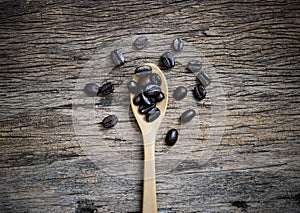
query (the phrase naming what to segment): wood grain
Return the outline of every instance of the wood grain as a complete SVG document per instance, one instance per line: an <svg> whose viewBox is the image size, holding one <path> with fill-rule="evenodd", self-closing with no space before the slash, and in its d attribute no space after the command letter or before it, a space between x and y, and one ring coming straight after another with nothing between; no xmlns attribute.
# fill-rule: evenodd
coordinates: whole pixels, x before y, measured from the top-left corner
<svg viewBox="0 0 300 213"><path fill-rule="evenodd" d="M93 74L99 84L108 79L121 88L129 77L134 66L145 61L158 63L159 56L173 38L180 37L187 43L186 50L176 55L178 62L174 70L167 71L172 89L182 83L191 90L196 78L185 68L185 62L191 58L201 57L208 70L213 70L214 84L208 88L208 98L200 103L190 102L193 96L187 96L187 102L197 107L200 122L188 131L176 119L182 109L182 105L170 99L169 114L162 127L157 143L157 204L160 212L299 212L300 163L299 152L300 79L299 68L300 57L299 2L274 0L268 1L175 1L171 0L151 1L93 1L57 0L47 1L17 0L19 1L0 1L0 99L1 132L0 137L0 212L140 212L142 200L142 180L139 175L132 179L117 176L118 163L109 165L109 161L126 163L129 158L140 162L143 157L138 128L130 111L121 111L116 103L127 101L121 98L123 90L117 88L112 99L96 99L95 119L90 131L97 129L97 134L82 137L76 129L74 118L74 101L80 93L79 86L89 78L82 78L97 55L102 60L102 50L108 49L110 44L140 35L144 35L157 40L149 40L150 58L145 59L143 54L135 56L132 49L124 49L129 59L124 67L115 69L104 77ZM116 113L127 114L118 125L126 132L130 130L133 134L120 135L117 128L110 130L112 134L106 134L96 122L102 121L104 108ZM171 149L163 144L163 132L174 125L182 130L181 141ZM102 160L97 161L86 149L102 133L95 150L105 150L97 156ZM170 169L163 156L170 156L171 150L180 155L178 164ZM224 129L220 143L209 144L212 130ZM225 109L218 114L222 119L214 120L213 107ZM194 141L194 146L184 154L183 145L189 145ZM220 85L225 95L215 94ZM111 158L104 161L103 153ZM114 169L110 174L104 167ZM140 170L136 169L134 175L138 175ZM94 102L83 102L88 106ZM195 128L201 131L195 135Z"/></svg>

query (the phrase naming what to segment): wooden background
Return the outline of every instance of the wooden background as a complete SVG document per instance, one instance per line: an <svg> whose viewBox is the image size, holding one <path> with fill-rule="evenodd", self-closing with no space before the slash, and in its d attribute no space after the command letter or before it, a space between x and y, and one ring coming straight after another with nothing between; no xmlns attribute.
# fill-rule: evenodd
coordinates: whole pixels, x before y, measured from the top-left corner
<svg viewBox="0 0 300 213"><path fill-rule="evenodd" d="M299 71L300 55L300 6L299 1L200 1L136 1L51 0L16 0L0 2L0 61L1 67L0 116L0 212L141 212L142 180L121 178L103 171L101 162L95 163L78 140L74 124L72 103L81 74L93 58L106 44L137 35L161 35L162 40L152 41L158 43L163 41L164 36L181 37L190 45L199 48L205 59L213 68L223 89L226 100L224 122L219 121L225 129L218 147L210 147L205 134L199 136L202 142L215 151L208 159L202 159L201 149L195 149L172 170L157 162L157 166L167 170L157 178L158 207L160 212L299 212L300 206L300 161L299 154L300 76ZM132 145L117 138L110 145L112 149L125 150L130 158ZM214 116L209 109L213 105L212 86L205 105L201 104L203 110L208 109L207 118ZM138 132L130 113L128 119L117 125L133 128ZM189 84L186 69L178 77L178 82ZM157 153L164 153L163 136L159 136ZM136 146L137 159L142 160L142 146ZM165 128L175 126L171 119L165 122ZM128 60L125 70L132 69L132 61ZM207 120L206 126L217 125ZM116 155L111 161L120 160Z"/></svg>

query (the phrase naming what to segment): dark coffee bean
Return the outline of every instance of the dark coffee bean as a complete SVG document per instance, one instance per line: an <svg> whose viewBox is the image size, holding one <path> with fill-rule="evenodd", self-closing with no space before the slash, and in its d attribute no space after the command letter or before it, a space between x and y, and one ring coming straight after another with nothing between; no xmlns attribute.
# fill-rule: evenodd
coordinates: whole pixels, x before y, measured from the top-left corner
<svg viewBox="0 0 300 213"><path fill-rule="evenodd" d="M188 91L186 87L182 86L180 86L175 89L173 94L173 98L178 101L184 99L186 96Z"/></svg>
<svg viewBox="0 0 300 213"><path fill-rule="evenodd" d="M150 104L152 105L140 105L138 110L141 114L145 114L155 107L156 106L155 103Z"/></svg>
<svg viewBox="0 0 300 213"><path fill-rule="evenodd" d="M140 88L144 89L148 84L152 83L150 76L151 75L147 76L143 76L138 79L138 84Z"/></svg>
<svg viewBox="0 0 300 213"><path fill-rule="evenodd" d="M106 128L110 128L114 126L118 123L118 119L116 115L110 115L106 117L105 117L102 122L103 127Z"/></svg>
<svg viewBox="0 0 300 213"><path fill-rule="evenodd" d="M127 87L130 93L137 94L139 94L141 91L140 86L134 81L130 81L127 83Z"/></svg>
<svg viewBox="0 0 300 213"><path fill-rule="evenodd" d="M145 48L148 42L148 41L147 37L143 36L139 37L134 41L133 46L137 49L141 50L141 49Z"/></svg>
<svg viewBox="0 0 300 213"><path fill-rule="evenodd" d="M157 119L160 115L160 111L159 108L155 107L154 108L147 112L146 117L146 121L148 122L152 122Z"/></svg>
<svg viewBox="0 0 300 213"><path fill-rule="evenodd" d="M94 83L89 83L87 84L86 84L84 88L84 92L89 96L91 97L95 97L97 94L99 87L99 86Z"/></svg>
<svg viewBox="0 0 300 213"><path fill-rule="evenodd" d="M207 74L209 73L203 72L199 72L197 75L197 77L203 86L203 87L207 87L211 82L211 79L209 75Z"/></svg>
<svg viewBox="0 0 300 213"><path fill-rule="evenodd" d="M194 93L194 97L198 100L200 101L201 100L205 98L206 96L206 90L203 86L199 84L200 85L195 86L193 91Z"/></svg>
<svg viewBox="0 0 300 213"><path fill-rule="evenodd" d="M110 83L112 82L108 82L106 83L100 87L99 87L98 91L97 96L101 96L102 97L106 96L114 91L114 84Z"/></svg>
<svg viewBox="0 0 300 213"><path fill-rule="evenodd" d="M183 112L180 118L181 119L181 123L186 123L190 121L196 114L195 110L191 109L188 110L184 111L186 112Z"/></svg>
<svg viewBox="0 0 300 213"><path fill-rule="evenodd" d="M133 98L133 101L134 105L138 106L138 105L142 104L142 101L141 94L142 93L138 94Z"/></svg>
<svg viewBox="0 0 300 213"><path fill-rule="evenodd" d="M135 70L135 75L140 76L138 77L142 76L146 76L151 74L152 72L152 68L149 66L146 65L142 66L138 66Z"/></svg>
<svg viewBox="0 0 300 213"><path fill-rule="evenodd" d="M169 52L166 52L162 54L161 59L162 64L168 69L174 67L175 65L175 60L173 54Z"/></svg>
<svg viewBox="0 0 300 213"><path fill-rule="evenodd" d="M161 91L160 86L159 86L155 84L150 84L145 87L145 92L144 92L147 97L154 97L158 95L159 95L159 94Z"/></svg>
<svg viewBox="0 0 300 213"><path fill-rule="evenodd" d="M154 97L155 101L156 102L160 102L165 98L164 93L160 92L157 96Z"/></svg>
<svg viewBox="0 0 300 213"><path fill-rule="evenodd" d="M146 96L145 92L141 93L141 95L142 103L146 105L152 105L153 104L153 100L150 98Z"/></svg>
<svg viewBox="0 0 300 213"><path fill-rule="evenodd" d="M161 78L157 73L153 73L150 75L151 83L156 84L160 86L161 86L162 82Z"/></svg>
<svg viewBox="0 0 300 213"><path fill-rule="evenodd" d="M177 52L182 50L183 48L183 40L181 38L177 38L173 40L173 49Z"/></svg>
<svg viewBox="0 0 300 213"><path fill-rule="evenodd" d="M202 67L202 63L200 61L194 60L196 61L192 61L188 62L187 69L188 69L192 72L196 72L200 71Z"/></svg>
<svg viewBox="0 0 300 213"><path fill-rule="evenodd" d="M120 50L116 49L117 50L113 50L111 53L111 57L113 61L116 66L120 66L125 64L125 59L123 54Z"/></svg>
<svg viewBox="0 0 300 213"><path fill-rule="evenodd" d="M178 139L178 135L179 135L177 130L175 129L171 129L167 132L166 136L165 141L167 145L172 146L176 143Z"/></svg>

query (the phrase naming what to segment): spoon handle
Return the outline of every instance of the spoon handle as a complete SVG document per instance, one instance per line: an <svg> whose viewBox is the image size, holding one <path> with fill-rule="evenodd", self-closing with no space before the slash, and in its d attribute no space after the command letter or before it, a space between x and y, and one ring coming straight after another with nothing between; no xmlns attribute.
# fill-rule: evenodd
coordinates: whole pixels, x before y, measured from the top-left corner
<svg viewBox="0 0 300 213"><path fill-rule="evenodd" d="M145 135L143 136L144 144L144 171L143 202L143 213L156 213L157 211L156 194L156 190L155 169L155 139L156 135L153 131L152 134Z"/></svg>

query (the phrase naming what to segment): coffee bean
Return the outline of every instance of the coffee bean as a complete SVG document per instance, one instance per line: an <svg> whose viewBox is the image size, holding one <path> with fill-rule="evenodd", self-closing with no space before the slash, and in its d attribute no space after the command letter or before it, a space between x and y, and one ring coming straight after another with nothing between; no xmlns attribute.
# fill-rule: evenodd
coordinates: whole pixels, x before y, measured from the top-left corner
<svg viewBox="0 0 300 213"><path fill-rule="evenodd" d="M140 37L139 37L134 41L133 45L136 49L140 50L146 47L146 46L148 42L148 41L147 37L143 36Z"/></svg>
<svg viewBox="0 0 300 213"><path fill-rule="evenodd" d="M152 122L157 119L160 115L160 111L159 108L155 107L154 108L147 112L146 115L146 121L151 122Z"/></svg>
<svg viewBox="0 0 300 213"><path fill-rule="evenodd" d="M125 64L125 59L123 54L120 50L116 49L117 50L113 50L111 53L111 57L113 61L116 66L120 66Z"/></svg>
<svg viewBox="0 0 300 213"><path fill-rule="evenodd" d="M106 117L102 120L102 124L104 128L110 128L114 126L118 123L118 119L116 115L110 115Z"/></svg>
<svg viewBox="0 0 300 213"><path fill-rule="evenodd" d="M138 66L135 70L135 75L139 76L138 77L142 76L146 76L151 74L152 72L152 68L149 66L146 65L142 66Z"/></svg>
<svg viewBox="0 0 300 213"><path fill-rule="evenodd" d="M156 96L154 98L156 102L160 102L165 98L164 93L161 92Z"/></svg>
<svg viewBox="0 0 300 213"><path fill-rule="evenodd" d="M177 87L174 91L173 96L173 98L178 101L179 101L185 98L187 94L188 91L186 87L182 86Z"/></svg>
<svg viewBox="0 0 300 213"><path fill-rule="evenodd" d="M172 146L177 142L179 133L178 132L177 130L173 128L174 129L170 129L167 133L165 139L166 144L170 146Z"/></svg>
<svg viewBox="0 0 300 213"><path fill-rule="evenodd" d="M200 84L196 86L195 86L193 91L194 93L194 95L195 99L199 100L199 101L205 98L206 96L206 89Z"/></svg>
<svg viewBox="0 0 300 213"><path fill-rule="evenodd" d="M175 65L175 60L173 54L169 52L166 52L162 54L161 57L161 61L164 66L168 69L174 67Z"/></svg>
<svg viewBox="0 0 300 213"><path fill-rule="evenodd" d="M188 109L190 110L185 110L187 111L183 112L180 118L181 119L181 123L184 123L182 124L189 122L196 114L195 110L191 109Z"/></svg>
<svg viewBox="0 0 300 213"><path fill-rule="evenodd" d="M100 87L99 88L97 94L97 96L103 97L108 95L114 91L114 84L110 83L112 82L108 82L106 83Z"/></svg>
<svg viewBox="0 0 300 213"><path fill-rule="evenodd" d="M138 110L141 114L145 114L155 107L156 105L154 102L150 105L140 105Z"/></svg>
<svg viewBox="0 0 300 213"><path fill-rule="evenodd" d="M188 62L187 69L188 69L192 72L196 72L200 71L202 67L202 63L199 61L196 60Z"/></svg>
<svg viewBox="0 0 300 213"><path fill-rule="evenodd" d="M130 81L127 83L127 87L130 93L137 94L141 92L141 89L138 84L134 81Z"/></svg>
<svg viewBox="0 0 300 213"><path fill-rule="evenodd" d="M141 94L137 94L133 99L134 106L135 105L137 106L143 103L142 102Z"/></svg>
<svg viewBox="0 0 300 213"><path fill-rule="evenodd" d="M149 76L145 76L139 77L138 82L138 86L143 89L147 86L147 85L152 83L150 76L149 74Z"/></svg>
<svg viewBox="0 0 300 213"><path fill-rule="evenodd" d="M142 92L141 95L141 100L143 104L148 105L152 105L153 104L153 100L150 98L146 96L145 92Z"/></svg>
<svg viewBox="0 0 300 213"><path fill-rule="evenodd" d="M207 87L211 82L211 79L208 73L204 72L199 72L197 75L197 77L203 86L203 87Z"/></svg>
<svg viewBox="0 0 300 213"><path fill-rule="evenodd" d="M158 95L159 95L159 94L161 91L160 87L158 85L154 84L150 84L145 87L145 92L144 92L147 97L154 97Z"/></svg>
<svg viewBox="0 0 300 213"><path fill-rule="evenodd" d="M183 48L183 40L181 38L177 38L173 40L173 49L177 52L182 50Z"/></svg>
<svg viewBox="0 0 300 213"><path fill-rule="evenodd" d="M84 92L90 97L95 97L97 94L99 87L99 86L94 83L90 83L86 84L84 88Z"/></svg>
<svg viewBox="0 0 300 213"><path fill-rule="evenodd" d="M153 73L150 75L151 83L156 84L160 86L161 86L162 82L161 78L157 73Z"/></svg>

